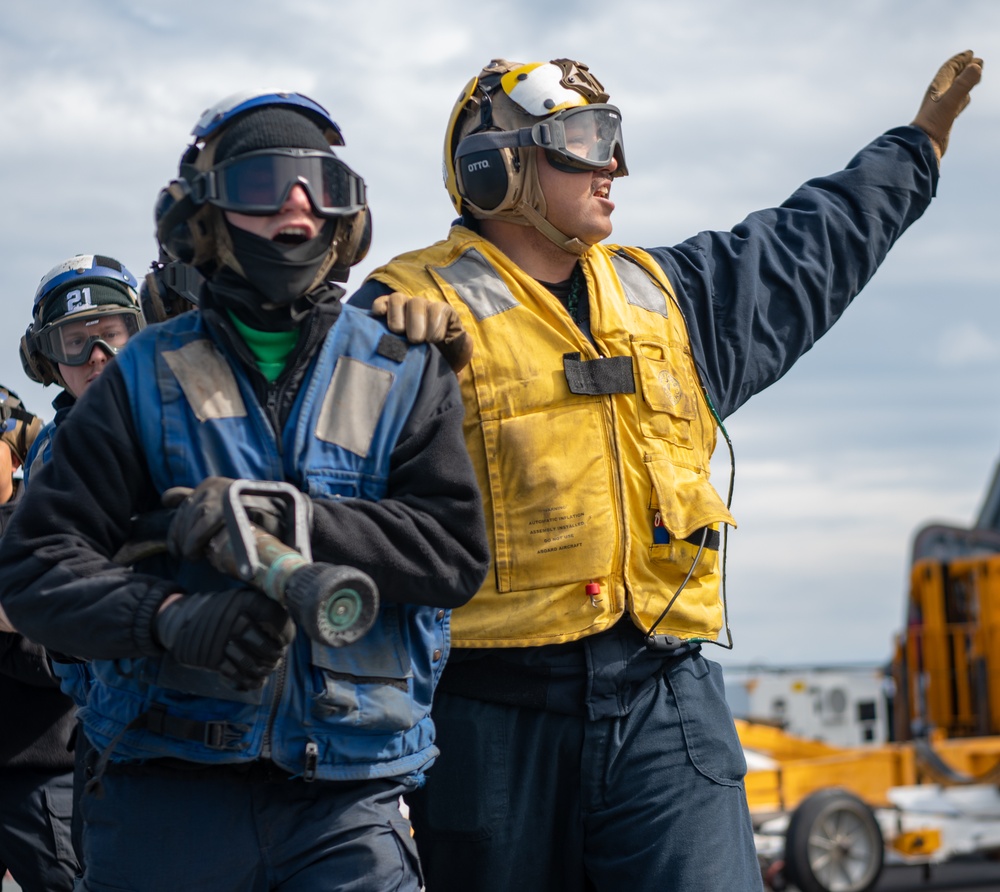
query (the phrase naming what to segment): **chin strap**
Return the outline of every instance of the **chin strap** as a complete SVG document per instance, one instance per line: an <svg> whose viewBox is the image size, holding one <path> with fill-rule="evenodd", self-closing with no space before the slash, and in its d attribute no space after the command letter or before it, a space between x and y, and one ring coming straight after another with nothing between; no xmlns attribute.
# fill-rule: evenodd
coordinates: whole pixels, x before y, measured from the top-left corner
<svg viewBox="0 0 1000 892"><path fill-rule="evenodd" d="M214 239L214 255L213 259L218 266L228 267L235 272L242 278L246 278L245 272L235 254L232 242L223 214L216 208L212 207L210 212L212 232Z"/></svg>
<svg viewBox="0 0 1000 892"><path fill-rule="evenodd" d="M523 204L519 209L530 225L560 248L577 256L583 256L592 246L585 243L575 238L571 239L555 227L536 210L532 207Z"/></svg>
<svg viewBox="0 0 1000 892"><path fill-rule="evenodd" d="M570 238L555 227L546 219L547 205L538 178L537 167L541 151L537 150L525 153L524 164L523 189L522 194L513 210L513 219L534 228L559 248L576 256L583 256L591 247L578 239Z"/></svg>
<svg viewBox="0 0 1000 892"><path fill-rule="evenodd" d="M547 205L538 179L537 166L541 149L522 152L522 162L521 182L519 194L516 193L510 204L498 211L487 211L477 208L471 211L473 217L483 220L491 219L534 228L559 248L576 256L582 256L592 247L575 238L570 238L559 230L546 219Z"/></svg>

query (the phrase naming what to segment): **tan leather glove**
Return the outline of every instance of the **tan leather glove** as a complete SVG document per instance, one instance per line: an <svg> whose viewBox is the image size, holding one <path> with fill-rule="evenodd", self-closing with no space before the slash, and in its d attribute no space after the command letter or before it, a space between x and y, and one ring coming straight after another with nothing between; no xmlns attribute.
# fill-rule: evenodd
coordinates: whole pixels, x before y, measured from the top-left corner
<svg viewBox="0 0 1000 892"><path fill-rule="evenodd" d="M471 336L465 331L455 310L446 303L428 300L422 297L412 297L396 292L376 298L371 307L373 315L386 316L387 325L392 332L403 335L412 343L429 343L434 345L442 352L452 369L457 375L469 362L473 354L473 344Z"/></svg>
<svg viewBox="0 0 1000 892"><path fill-rule="evenodd" d="M970 91L981 80L983 61L968 50L952 57L939 70L928 88L917 114L912 123L926 132L931 140L939 161L946 150L952 125L957 117L970 101Z"/></svg>

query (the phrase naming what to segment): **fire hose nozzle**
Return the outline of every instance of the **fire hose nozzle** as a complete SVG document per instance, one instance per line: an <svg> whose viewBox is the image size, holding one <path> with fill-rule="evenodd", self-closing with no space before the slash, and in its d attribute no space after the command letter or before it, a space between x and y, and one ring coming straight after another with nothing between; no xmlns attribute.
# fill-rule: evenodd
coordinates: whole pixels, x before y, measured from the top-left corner
<svg viewBox="0 0 1000 892"><path fill-rule="evenodd" d="M333 647L343 646L361 638L374 625L380 602L377 586L365 572L348 566L313 562L309 537L309 505L307 496L291 484L283 481L236 480L230 485L224 507L226 526L211 542L208 559L218 569L253 585L284 606L295 621L309 637ZM255 526L248 518L244 497L264 496L282 501L290 514L291 546Z"/></svg>

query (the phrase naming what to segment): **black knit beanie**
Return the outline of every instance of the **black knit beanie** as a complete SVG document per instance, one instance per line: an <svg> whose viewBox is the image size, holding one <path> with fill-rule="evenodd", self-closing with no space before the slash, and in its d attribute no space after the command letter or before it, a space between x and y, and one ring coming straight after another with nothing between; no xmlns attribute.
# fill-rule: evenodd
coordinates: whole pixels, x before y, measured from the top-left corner
<svg viewBox="0 0 1000 892"><path fill-rule="evenodd" d="M56 292L46 298L40 310L39 326L42 326L75 312L92 310L94 306L115 305L129 309L135 309L136 305L134 299L124 284L110 283L105 280L83 276L72 281ZM87 289L87 304L80 305L78 291ZM75 295L72 306L68 303L70 294Z"/></svg>
<svg viewBox="0 0 1000 892"><path fill-rule="evenodd" d="M277 107L266 107L243 114L220 135L214 156L215 164L233 157L259 150L278 148L295 148L319 150L329 150L329 144L319 127L303 114L287 108Z"/></svg>

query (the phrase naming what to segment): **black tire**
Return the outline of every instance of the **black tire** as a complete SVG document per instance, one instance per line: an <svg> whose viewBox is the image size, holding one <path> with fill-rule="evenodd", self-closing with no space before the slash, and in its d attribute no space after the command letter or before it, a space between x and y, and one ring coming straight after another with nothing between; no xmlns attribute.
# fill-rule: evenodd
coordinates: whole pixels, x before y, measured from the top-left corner
<svg viewBox="0 0 1000 892"><path fill-rule="evenodd" d="M785 858L785 873L789 882L803 892L867 892L875 886L881 873L884 859L884 843L880 828L871 809L861 799L844 790L831 788L815 792L802 801L792 815L786 835Z"/></svg>

